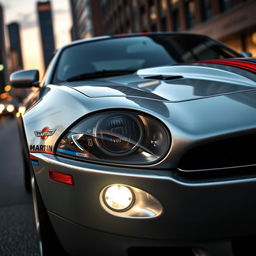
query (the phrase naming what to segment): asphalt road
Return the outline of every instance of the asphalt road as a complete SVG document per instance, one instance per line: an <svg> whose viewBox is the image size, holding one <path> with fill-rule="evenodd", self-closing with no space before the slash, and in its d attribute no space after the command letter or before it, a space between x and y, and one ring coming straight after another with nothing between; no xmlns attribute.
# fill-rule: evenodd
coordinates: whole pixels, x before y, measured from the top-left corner
<svg viewBox="0 0 256 256"><path fill-rule="evenodd" d="M31 195L25 191L23 183L23 170L20 152L20 145L16 121L10 119L2 120L0 122L0 256L35 256L39 255L38 238L35 228Z"/></svg>

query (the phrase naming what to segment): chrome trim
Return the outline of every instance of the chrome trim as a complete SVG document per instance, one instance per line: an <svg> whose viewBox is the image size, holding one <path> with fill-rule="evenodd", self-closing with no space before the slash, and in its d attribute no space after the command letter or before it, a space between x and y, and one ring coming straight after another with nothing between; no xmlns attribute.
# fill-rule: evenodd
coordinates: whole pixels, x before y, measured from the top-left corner
<svg viewBox="0 0 256 256"><path fill-rule="evenodd" d="M34 175L31 175L31 180L32 194L33 208L34 212L34 216L36 227L37 232L39 236L39 247L40 255L43 256L42 242L40 236L40 224L38 212L37 201L35 189L35 180Z"/></svg>
<svg viewBox="0 0 256 256"><path fill-rule="evenodd" d="M179 171L186 173L191 173L206 172L217 171L221 171L237 169L246 168L255 167L256 170L256 164L252 164L250 165L243 165L227 167L210 168L202 169L194 169L190 170L178 168L178 172Z"/></svg>
<svg viewBox="0 0 256 256"><path fill-rule="evenodd" d="M84 134L75 134L71 135L71 137L75 145L82 151L84 151L84 149L79 143L77 140L77 137L80 137L78 139L82 137Z"/></svg>
<svg viewBox="0 0 256 256"><path fill-rule="evenodd" d="M116 172L100 170L89 168L85 168L61 162L54 159L48 157L47 154L39 153L31 153L31 155L36 156L38 160L44 161L49 164L57 165L65 168L69 168L74 170L93 173L102 174L121 176L128 177L133 177L149 179L167 180L183 186L190 187L197 187L212 186L221 185L234 184L243 183L256 182L256 177L254 178L243 178L233 180L223 181L218 181L196 182L185 182L181 181L169 176L163 175L161 176L149 174L147 176L144 169L143 173L137 174L139 173L132 173L132 169L128 169L129 173L120 172ZM52 157L52 154L48 156Z"/></svg>
<svg viewBox="0 0 256 256"><path fill-rule="evenodd" d="M36 229L39 234L40 227L40 224L38 212L37 201L35 189L35 179L33 175L32 175L31 179L32 195L33 206L35 219Z"/></svg>

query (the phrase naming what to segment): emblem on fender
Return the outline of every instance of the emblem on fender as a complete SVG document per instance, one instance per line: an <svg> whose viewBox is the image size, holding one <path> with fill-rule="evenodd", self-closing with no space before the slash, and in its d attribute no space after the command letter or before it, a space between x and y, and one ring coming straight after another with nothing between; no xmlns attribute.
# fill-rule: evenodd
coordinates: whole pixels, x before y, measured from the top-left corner
<svg viewBox="0 0 256 256"><path fill-rule="evenodd" d="M46 127L44 128L40 131L34 131L35 136L37 137L41 137L42 140L46 140L49 136L51 136L55 133L56 129L49 129L49 127Z"/></svg>

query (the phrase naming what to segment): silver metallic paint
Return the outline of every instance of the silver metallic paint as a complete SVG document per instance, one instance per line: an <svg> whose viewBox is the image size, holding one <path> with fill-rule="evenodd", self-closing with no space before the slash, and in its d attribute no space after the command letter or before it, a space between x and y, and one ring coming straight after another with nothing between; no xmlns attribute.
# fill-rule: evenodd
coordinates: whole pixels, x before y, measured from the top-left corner
<svg viewBox="0 0 256 256"><path fill-rule="evenodd" d="M175 168L181 156L186 150L199 144L218 139L237 133L245 133L255 129L256 131L256 117L255 113L256 103L256 89L252 90L214 97L210 97L199 100L174 103L137 97L109 97L91 98L84 95L69 87L49 85L48 88L50 92L45 94L42 100L38 102L35 106L24 115L24 123L28 145L50 145L54 147L60 136L75 122L88 114L102 110L123 109L129 109L144 112L160 119L168 128L172 137L172 145L167 156L158 163L151 165L146 167L156 166L159 168ZM55 134L45 140L35 136L34 131L42 130L45 126L56 130Z"/></svg>
<svg viewBox="0 0 256 256"><path fill-rule="evenodd" d="M191 237L196 240L205 239L218 239L253 231L256 210L251 208L250 212L246 211L253 200L244 196L249 193L256 192L256 178L240 178L227 180L197 181L192 181L181 178L172 170L154 170L132 169L128 172L126 168L90 164L51 155L35 153L39 161L39 166L35 166L35 172L45 205L48 211L76 224L103 232L109 232L121 235L133 236L136 229L136 236L143 238L168 239L187 241L191 241ZM101 191L108 185L116 183L125 184L142 189L158 198L163 206L163 214L156 218L140 220L114 217L103 210L98 199ZM48 173L49 169L74 175L74 186L70 186L50 180ZM232 208L232 218L228 218L224 221L220 221L221 216L229 213ZM232 224L235 219L238 228L234 230ZM211 214L214 208L215 214ZM249 228L247 222L251 223ZM247 218L243 219L246 213Z"/></svg>
<svg viewBox="0 0 256 256"><path fill-rule="evenodd" d="M242 134L256 131L256 83L250 79L231 73L211 68L199 67L164 67L139 71L127 80L127 76L74 83L63 85L50 85L52 75L59 56L61 51L54 58L43 82L45 91L43 96L31 109L27 111L23 118L28 145L50 145L54 147L59 139L71 125L88 115L98 111L105 111L115 109L130 109L134 111L141 111L156 117L168 127L172 136L172 145L168 154L158 163L148 166L136 166L130 168L78 161L41 153L30 153L39 160L39 166L34 166L35 175L46 207L50 216L57 216L77 229L81 227L87 227L91 230L96 230L120 235L134 236L134 229L138 238L167 239L174 241L190 241L191 237L196 240L213 239L225 239L231 236L244 234L249 231L253 233L256 210L251 210L245 220L242 216L253 200L246 197L239 200L242 191L245 195L255 191L256 178L241 178L225 180L191 181L181 178L173 171L177 168L180 157L189 149L201 144L238 134ZM103 210L98 201L101 189L113 183L122 183L137 187L152 194L159 199L164 208L163 214L153 220L149 219L141 221L115 217ZM168 76L177 74L189 79L199 79L205 83L205 89L203 84L192 86L182 85L154 79L144 79L148 76L161 75ZM48 170L72 174L74 178L75 186L69 186L49 180ZM40 130L46 126L57 131L44 142L34 135L34 131ZM223 224L219 222L222 216L232 211L232 220L228 218ZM223 81L230 85L229 89L211 86L208 84L223 86ZM121 88L129 85L134 89L125 91ZM140 86L143 82L155 81L147 86ZM237 225L237 230L233 229L233 220ZM216 214L212 215L213 206ZM168 87L174 89L166 92ZM217 205L223 207L215 209ZM58 221L53 221L55 226Z"/></svg>

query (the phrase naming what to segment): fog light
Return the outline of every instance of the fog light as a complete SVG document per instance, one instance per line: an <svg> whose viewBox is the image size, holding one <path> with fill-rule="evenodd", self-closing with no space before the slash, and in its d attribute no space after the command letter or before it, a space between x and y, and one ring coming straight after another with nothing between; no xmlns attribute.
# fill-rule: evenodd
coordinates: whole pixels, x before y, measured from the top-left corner
<svg viewBox="0 0 256 256"><path fill-rule="evenodd" d="M135 187L130 185L118 184L113 184L105 187L100 191L99 197L100 203L104 210L110 214L118 217L129 218L138 218L142 219L153 218L160 216L163 212L163 208L160 202L152 195L147 192Z"/></svg>
<svg viewBox="0 0 256 256"><path fill-rule="evenodd" d="M103 194L103 198L106 205L106 206L115 211L123 211L127 210L132 206L135 199L134 200L134 195L131 189L124 185L118 184L114 184L106 188Z"/></svg>

